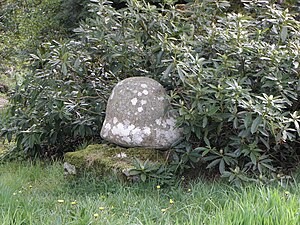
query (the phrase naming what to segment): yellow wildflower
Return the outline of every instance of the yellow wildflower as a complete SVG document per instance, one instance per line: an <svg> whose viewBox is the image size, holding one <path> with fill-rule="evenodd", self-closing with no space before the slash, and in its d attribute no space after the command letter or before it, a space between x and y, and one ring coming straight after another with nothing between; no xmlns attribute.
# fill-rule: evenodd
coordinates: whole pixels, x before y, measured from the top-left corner
<svg viewBox="0 0 300 225"><path fill-rule="evenodd" d="M159 189L162 187L159 185L157 185L156 188Z"/></svg>
<svg viewBox="0 0 300 225"><path fill-rule="evenodd" d="M98 218L100 216L98 215L100 214L96 213L92 215L95 217L93 218Z"/></svg>
<svg viewBox="0 0 300 225"><path fill-rule="evenodd" d="M71 204L72 205L76 205L78 203L76 201L72 201Z"/></svg>
<svg viewBox="0 0 300 225"><path fill-rule="evenodd" d="M99 207L99 210L102 211L106 208L103 207Z"/></svg>
<svg viewBox="0 0 300 225"><path fill-rule="evenodd" d="M188 189L188 192L191 192L191 189Z"/></svg>
<svg viewBox="0 0 300 225"><path fill-rule="evenodd" d="M163 213L167 211L167 209L161 209L161 213L162 211Z"/></svg>
<svg viewBox="0 0 300 225"><path fill-rule="evenodd" d="M169 201L170 204L173 204L174 202L171 198Z"/></svg>
<svg viewBox="0 0 300 225"><path fill-rule="evenodd" d="M60 200L62 199L56 201L59 203L64 203L64 200Z"/></svg>

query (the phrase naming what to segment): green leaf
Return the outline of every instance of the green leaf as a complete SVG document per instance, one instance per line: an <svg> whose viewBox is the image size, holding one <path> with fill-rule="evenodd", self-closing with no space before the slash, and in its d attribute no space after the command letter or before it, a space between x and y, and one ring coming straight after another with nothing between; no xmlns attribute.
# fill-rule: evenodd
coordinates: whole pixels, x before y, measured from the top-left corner
<svg viewBox="0 0 300 225"><path fill-rule="evenodd" d="M221 160L222 159L217 159L213 161L205 168L209 168L208 169L213 167L217 165Z"/></svg>
<svg viewBox="0 0 300 225"><path fill-rule="evenodd" d="M164 72L163 77L165 79L167 79L174 67L173 63L171 63Z"/></svg>
<svg viewBox="0 0 300 225"><path fill-rule="evenodd" d="M299 124L297 120L295 120L294 123L296 129L299 136L300 136L300 129Z"/></svg>
<svg viewBox="0 0 300 225"><path fill-rule="evenodd" d="M256 156L252 153L250 153L250 157L251 161L255 166L257 162Z"/></svg>
<svg viewBox="0 0 300 225"><path fill-rule="evenodd" d="M62 65L62 71L63 75L67 75L67 66L64 62Z"/></svg>
<svg viewBox="0 0 300 225"><path fill-rule="evenodd" d="M195 151L203 151L210 150L208 148L204 147L198 147L193 150Z"/></svg>
<svg viewBox="0 0 300 225"><path fill-rule="evenodd" d="M209 139L206 137L204 137L204 141L207 146L210 147L211 146L210 143Z"/></svg>
<svg viewBox="0 0 300 225"><path fill-rule="evenodd" d="M74 66L75 69L77 70L79 68L80 64L80 60L78 57L75 61Z"/></svg>
<svg viewBox="0 0 300 225"><path fill-rule="evenodd" d="M253 134L257 132L258 128L262 121L262 116L258 116L253 122L251 126L251 133Z"/></svg>
<svg viewBox="0 0 300 225"><path fill-rule="evenodd" d="M281 37L281 41L284 42L286 41L288 35L288 31L287 26L283 26L281 30L280 37Z"/></svg>
<svg viewBox="0 0 300 225"><path fill-rule="evenodd" d="M141 176L140 177L142 182L145 182L146 180L146 175L145 174L141 174Z"/></svg>
<svg viewBox="0 0 300 225"><path fill-rule="evenodd" d="M135 169L131 169L129 172L130 177L131 176L135 176L140 174L142 172L140 171Z"/></svg>
<svg viewBox="0 0 300 225"><path fill-rule="evenodd" d="M184 71L178 66L177 65L177 69L179 77L183 84L184 82L185 84L185 73L184 75L185 71Z"/></svg>
<svg viewBox="0 0 300 225"><path fill-rule="evenodd" d="M208 122L208 118L206 116L203 118L202 127L205 128L206 127Z"/></svg>
<svg viewBox="0 0 300 225"><path fill-rule="evenodd" d="M33 54L30 54L30 56L34 59L39 60L41 59L37 56Z"/></svg>
<svg viewBox="0 0 300 225"><path fill-rule="evenodd" d="M220 162L219 166L219 170L220 174L223 174L225 171L225 164L223 158Z"/></svg>

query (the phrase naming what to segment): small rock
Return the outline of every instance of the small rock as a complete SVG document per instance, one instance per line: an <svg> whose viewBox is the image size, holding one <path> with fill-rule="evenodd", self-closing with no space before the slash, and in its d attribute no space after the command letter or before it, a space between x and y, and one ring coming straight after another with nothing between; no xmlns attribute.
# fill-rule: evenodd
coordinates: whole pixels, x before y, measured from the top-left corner
<svg viewBox="0 0 300 225"><path fill-rule="evenodd" d="M64 165L64 172L65 170L64 174L65 176L72 175L76 175L76 170L75 166L67 162L65 162Z"/></svg>
<svg viewBox="0 0 300 225"><path fill-rule="evenodd" d="M5 107L3 106L9 102L5 99L0 97L0 108Z"/></svg>

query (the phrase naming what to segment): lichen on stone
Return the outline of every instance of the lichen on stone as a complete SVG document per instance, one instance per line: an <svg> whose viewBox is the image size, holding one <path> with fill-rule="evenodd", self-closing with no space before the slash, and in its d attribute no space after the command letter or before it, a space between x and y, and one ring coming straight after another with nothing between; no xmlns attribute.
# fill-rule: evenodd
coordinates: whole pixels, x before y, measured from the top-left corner
<svg viewBox="0 0 300 225"><path fill-rule="evenodd" d="M152 79L144 77L131 77L120 82L114 87L112 95L107 104L105 120L104 121L100 134L103 139L111 143L126 147L147 147L155 149L169 149L172 145L175 142L182 137L183 131L182 129L176 126L176 118L177 114L169 112L170 104L167 99L167 93L163 86L156 81Z"/></svg>

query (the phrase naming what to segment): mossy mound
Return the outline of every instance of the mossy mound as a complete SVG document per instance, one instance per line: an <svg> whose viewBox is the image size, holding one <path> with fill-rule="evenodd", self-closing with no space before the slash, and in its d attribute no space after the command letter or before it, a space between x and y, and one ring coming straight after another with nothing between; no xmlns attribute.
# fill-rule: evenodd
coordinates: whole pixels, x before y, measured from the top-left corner
<svg viewBox="0 0 300 225"><path fill-rule="evenodd" d="M72 166L75 166L76 174L80 174L87 171L96 173L96 175L103 176L115 174L119 177L125 177L126 172L132 168L133 168L134 157L142 161L148 160L154 163L165 163L165 158L161 152L157 150L152 149L140 148L130 148L112 147L108 145L104 144L97 144L95 145L90 145L86 148L82 150L74 152L69 152L65 154L65 162Z"/></svg>

